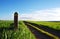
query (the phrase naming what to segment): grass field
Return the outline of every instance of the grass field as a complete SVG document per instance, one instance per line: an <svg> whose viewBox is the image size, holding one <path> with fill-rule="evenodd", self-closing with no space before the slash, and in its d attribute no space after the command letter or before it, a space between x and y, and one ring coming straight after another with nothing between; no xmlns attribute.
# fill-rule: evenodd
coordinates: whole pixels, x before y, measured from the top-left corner
<svg viewBox="0 0 60 39"><path fill-rule="evenodd" d="M41 24L42 25L46 25L44 26L50 27L57 30L60 30L60 22L58 21L27 21L30 22L35 23L39 25Z"/></svg>
<svg viewBox="0 0 60 39"><path fill-rule="evenodd" d="M22 21L19 21L18 28L18 30L14 31L16 30L10 29L8 28L14 28L12 24L13 24L13 21L6 21L0 20L0 39L35 39L35 37L29 30L26 26Z"/></svg>
<svg viewBox="0 0 60 39"><path fill-rule="evenodd" d="M5 21L7 20L3 21L5 20L0 20L0 39L37 39L35 37L30 31L27 27L23 22L24 21L19 21L18 28L18 30L14 31L16 30L12 30L14 29L13 23L13 21ZM39 25L42 24L40 25L44 25L52 28L58 30L60 30L60 22L47 21L27 21L30 22L35 23ZM13 29L11 29L12 27Z"/></svg>

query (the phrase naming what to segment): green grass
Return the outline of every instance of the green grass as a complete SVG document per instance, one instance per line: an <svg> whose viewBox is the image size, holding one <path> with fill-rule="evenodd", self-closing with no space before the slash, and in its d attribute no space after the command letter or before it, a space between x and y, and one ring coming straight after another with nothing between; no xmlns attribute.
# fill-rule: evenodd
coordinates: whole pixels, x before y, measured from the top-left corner
<svg viewBox="0 0 60 39"><path fill-rule="evenodd" d="M0 20L0 39L35 39L35 37L30 31L27 27L23 22L24 21L19 21L18 28L16 31L12 29L9 29L10 27L14 28L14 26L10 24L14 23L12 22L14 21L6 21ZM55 22L43 21L28 21L34 23L35 23L39 25L41 24L52 28L55 29L60 30L60 22Z"/></svg>
<svg viewBox="0 0 60 39"><path fill-rule="evenodd" d="M50 27L57 30L60 30L60 22L54 21L28 21L34 23L35 23L39 25L41 24L42 25L46 25L44 26Z"/></svg>
<svg viewBox="0 0 60 39"><path fill-rule="evenodd" d="M12 21L1 21L0 19L0 39L35 39L35 37L29 30L25 24L21 21L19 21L18 28L16 31L13 29L9 29L10 27L14 28L13 25L10 25L14 22Z"/></svg>

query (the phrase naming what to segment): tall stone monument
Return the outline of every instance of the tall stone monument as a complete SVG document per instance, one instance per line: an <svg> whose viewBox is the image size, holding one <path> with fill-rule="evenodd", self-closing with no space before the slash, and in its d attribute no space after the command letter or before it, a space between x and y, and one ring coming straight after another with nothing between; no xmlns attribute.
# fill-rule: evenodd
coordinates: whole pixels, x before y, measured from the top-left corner
<svg viewBox="0 0 60 39"><path fill-rule="evenodd" d="M18 13L16 11L14 14L14 28L17 29L18 29Z"/></svg>

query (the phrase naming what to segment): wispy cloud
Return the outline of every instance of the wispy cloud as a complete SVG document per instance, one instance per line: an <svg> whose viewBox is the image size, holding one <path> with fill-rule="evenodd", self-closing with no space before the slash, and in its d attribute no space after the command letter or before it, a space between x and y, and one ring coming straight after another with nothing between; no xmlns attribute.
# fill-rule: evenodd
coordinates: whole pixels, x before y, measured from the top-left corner
<svg viewBox="0 0 60 39"><path fill-rule="evenodd" d="M53 9L48 9L42 10L34 11L28 14L21 14L19 18L21 20L31 20L44 21L60 21L60 8L51 8Z"/></svg>
<svg viewBox="0 0 60 39"><path fill-rule="evenodd" d="M38 10L30 12L31 13L26 13L22 14L24 13L20 14L20 12L17 13L19 14L18 17L19 15L18 19L21 20L27 20L40 21L60 21L60 8L52 8L50 9ZM13 20L14 18L14 13L11 14L13 15L9 14L7 17L1 18L0 19L3 20Z"/></svg>

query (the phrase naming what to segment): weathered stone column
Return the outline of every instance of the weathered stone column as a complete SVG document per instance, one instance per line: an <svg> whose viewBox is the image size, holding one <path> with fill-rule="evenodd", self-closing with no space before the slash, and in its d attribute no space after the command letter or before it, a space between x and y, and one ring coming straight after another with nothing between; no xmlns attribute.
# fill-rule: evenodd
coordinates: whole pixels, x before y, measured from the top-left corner
<svg viewBox="0 0 60 39"><path fill-rule="evenodd" d="M18 13L16 11L14 14L14 28L17 29L18 29Z"/></svg>

